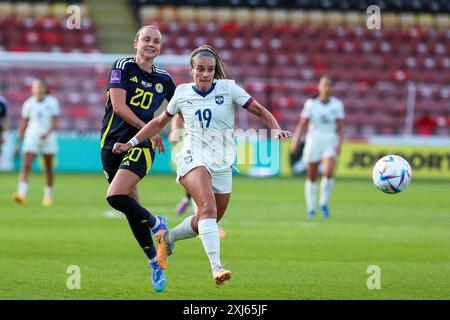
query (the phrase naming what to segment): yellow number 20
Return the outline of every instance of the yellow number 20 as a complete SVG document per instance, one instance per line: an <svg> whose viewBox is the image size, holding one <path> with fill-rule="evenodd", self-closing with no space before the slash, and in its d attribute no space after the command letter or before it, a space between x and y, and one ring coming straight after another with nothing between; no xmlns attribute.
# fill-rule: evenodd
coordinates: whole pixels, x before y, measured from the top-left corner
<svg viewBox="0 0 450 320"><path fill-rule="evenodd" d="M136 94L131 98L130 103L131 105L140 107L143 109L149 109L150 106L152 102L153 97L153 93L144 90L139 88L136 88L135 92Z"/></svg>

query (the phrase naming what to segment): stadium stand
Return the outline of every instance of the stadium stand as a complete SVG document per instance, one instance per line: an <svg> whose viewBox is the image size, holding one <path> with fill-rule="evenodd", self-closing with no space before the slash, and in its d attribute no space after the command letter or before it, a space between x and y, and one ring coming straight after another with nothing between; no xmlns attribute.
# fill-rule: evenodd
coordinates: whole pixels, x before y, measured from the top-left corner
<svg viewBox="0 0 450 320"><path fill-rule="evenodd" d="M82 6L81 21L81 30L69 30L66 26L66 4L60 3L49 4L45 2L30 3L22 2L15 4L8 2L0 3L0 20L0 50L5 51L25 52L30 51L73 52L99 52L94 31L94 25L88 14L86 6Z"/></svg>
<svg viewBox="0 0 450 320"><path fill-rule="evenodd" d="M62 116L60 122L61 130L88 131L98 130L103 111L104 93L108 69L102 66L90 67L68 66L64 67L58 66L33 65L31 69L28 64L0 64L0 92L5 93L11 103L12 123L12 128L17 128L20 120L21 107L24 100L30 96L30 87L33 77L41 77L48 82L51 93L59 99L62 107ZM70 1L70 3L79 3L81 10L81 30L69 30L66 26L66 11L68 3L61 2L50 4L44 1L16 3L8 2L0 2L0 51L17 52L74 52L93 53L100 52L95 34L95 27L86 7L79 1ZM86 78L86 74L93 75L93 78Z"/></svg>
<svg viewBox="0 0 450 320"><path fill-rule="evenodd" d="M347 115L347 137L352 138L366 137L372 134L402 134L407 111L408 83L416 83L415 106L418 113L426 110L436 117L446 118L450 112L448 80L450 76L450 19L448 1L335 1L227 0L215 1L199 0L177 1L157 1L135 0L130 2L134 6L137 20L144 24L156 24L164 34L163 54L189 54L193 48L205 43L211 44L219 49L227 65L228 75L244 85L260 102L269 107L285 128L293 130L305 100L314 93L318 78L326 72L336 80L335 94L345 102ZM21 103L29 94L29 83L35 75L48 79L52 91L67 110L67 117L61 120L62 128L67 130L86 131L98 130L103 113L104 91L109 66L50 68L40 66L31 70L23 66L0 66L0 90L5 93L11 102L13 114L13 126L17 126ZM0 51L100 52L99 45L87 3L83 5L83 26L80 32L69 32L65 27L65 3L48 4L45 0L25 3L0 2ZM383 8L382 30L369 30L366 26L366 9L370 2ZM177 83L192 81L185 67L166 67ZM440 135L450 135L448 123L435 132Z"/></svg>
<svg viewBox="0 0 450 320"><path fill-rule="evenodd" d="M315 85L320 75L327 73L336 80L336 95L342 99L347 108L348 137L359 137L374 134L403 134L406 115L407 87L408 82L418 83L421 89L426 88L435 93L434 99L421 100L419 92L417 100L418 108L430 108L436 116L443 116L450 112L449 102L438 93L447 90L450 77L449 43L450 33L447 14L428 15L409 13L398 14L394 13L383 15L383 30L368 30L365 25L365 15L348 12L334 11L268 9L255 4L253 8L249 8L251 1L246 1L246 8L234 9L228 7L216 8L170 7L141 6L140 17L144 24L156 24L169 39L165 44L165 53L186 54L193 48L203 43L208 43L220 49L227 64L229 76L243 83L265 105L269 106L284 126L292 130L298 118L299 111L305 100L315 92ZM438 132L446 136L449 132L448 127ZM227 1L228 5L235 4L240 1ZM409 1L404 8L410 9Z"/></svg>
<svg viewBox="0 0 450 320"><path fill-rule="evenodd" d="M271 9L284 8L289 9L293 8L311 10L315 9L323 11L330 10L337 10L346 11L350 10L361 11L365 11L369 5L378 5L381 10L399 12L399 11L420 12L450 12L450 3L446 0L411 1L407 0L325 0L321 1L313 0L213 0L215 1L207 0L133 0L134 4L138 7L144 5L154 5L193 6L197 7L210 6L226 6L236 8L267 8Z"/></svg>

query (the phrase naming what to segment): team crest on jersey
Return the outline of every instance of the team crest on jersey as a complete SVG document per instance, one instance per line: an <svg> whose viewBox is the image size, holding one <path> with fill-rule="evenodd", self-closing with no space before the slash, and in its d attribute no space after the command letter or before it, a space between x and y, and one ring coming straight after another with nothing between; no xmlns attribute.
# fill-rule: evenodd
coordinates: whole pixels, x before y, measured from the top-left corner
<svg viewBox="0 0 450 320"><path fill-rule="evenodd" d="M162 93L163 91L163 85L161 83L157 83L155 86L155 90L159 93Z"/></svg>
<svg viewBox="0 0 450 320"><path fill-rule="evenodd" d="M220 104L219 105L223 104L224 100L224 97L222 96L216 96L215 98L216 104Z"/></svg>

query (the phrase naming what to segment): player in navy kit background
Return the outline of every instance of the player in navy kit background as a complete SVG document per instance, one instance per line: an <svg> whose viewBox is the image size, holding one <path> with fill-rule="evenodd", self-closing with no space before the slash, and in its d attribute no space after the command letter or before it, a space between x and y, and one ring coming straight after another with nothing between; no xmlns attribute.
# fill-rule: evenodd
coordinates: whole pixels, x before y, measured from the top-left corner
<svg viewBox="0 0 450 320"><path fill-rule="evenodd" d="M125 214L134 235L147 257L152 269L152 284L155 290L159 292L165 290L166 284L164 272L159 268L156 257L156 249L152 239L152 233L156 234L168 227L164 217L156 217L140 205L137 188L137 184L150 170L154 157L154 147L164 153L165 149L160 136L156 135L131 149L125 155L117 155L112 153L112 148L116 142L126 142L131 138L148 122L153 118L155 112L165 100L169 101L173 96L176 86L169 74L153 64L153 59L161 52L162 36L159 29L153 26L144 26L137 33L133 43L136 50L136 56L119 60L114 63L110 72L107 93L107 99L101 133L101 155L103 168L107 179L110 184L107 193L107 201L115 209Z"/></svg>

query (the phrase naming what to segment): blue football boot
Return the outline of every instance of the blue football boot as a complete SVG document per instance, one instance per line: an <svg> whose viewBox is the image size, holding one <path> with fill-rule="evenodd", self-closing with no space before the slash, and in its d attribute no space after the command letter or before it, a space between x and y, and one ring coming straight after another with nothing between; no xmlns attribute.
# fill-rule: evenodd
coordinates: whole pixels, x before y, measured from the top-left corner
<svg viewBox="0 0 450 320"><path fill-rule="evenodd" d="M151 263L152 272L151 279L152 285L155 291L157 292L161 292L165 290L166 286L166 280L164 272L159 266L157 262L153 262L155 263Z"/></svg>
<svg viewBox="0 0 450 320"><path fill-rule="evenodd" d="M157 256L159 267L164 271L167 267L167 258L173 253L174 249L174 244L169 244L169 231L167 222L166 218L161 216L155 217L160 220L160 224L157 229L152 232L156 235L156 238L158 243Z"/></svg>
<svg viewBox="0 0 450 320"><path fill-rule="evenodd" d="M325 205L322 205L321 204L320 209L322 213L323 217L328 218L330 216L330 212L328 207L325 203Z"/></svg>

